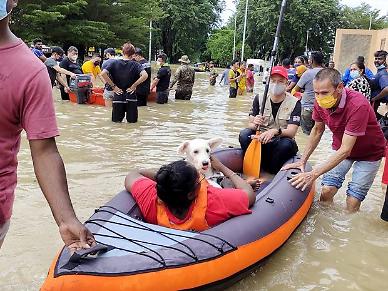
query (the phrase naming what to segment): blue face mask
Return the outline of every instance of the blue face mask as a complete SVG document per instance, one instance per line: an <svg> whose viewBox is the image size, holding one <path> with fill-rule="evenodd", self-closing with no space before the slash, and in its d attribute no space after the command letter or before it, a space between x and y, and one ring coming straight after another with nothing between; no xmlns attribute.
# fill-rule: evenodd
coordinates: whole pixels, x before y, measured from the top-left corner
<svg viewBox="0 0 388 291"><path fill-rule="evenodd" d="M7 9L7 0L0 0L0 20L4 19L8 14Z"/></svg>
<svg viewBox="0 0 388 291"><path fill-rule="evenodd" d="M360 72L356 70L354 70L350 72L350 76L352 79L356 79L356 78L360 77Z"/></svg>

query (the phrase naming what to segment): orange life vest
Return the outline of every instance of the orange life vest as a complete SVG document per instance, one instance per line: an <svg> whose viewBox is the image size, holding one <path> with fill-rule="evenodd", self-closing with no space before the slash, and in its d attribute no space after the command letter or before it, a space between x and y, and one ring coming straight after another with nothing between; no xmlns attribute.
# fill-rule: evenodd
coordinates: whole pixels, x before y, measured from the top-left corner
<svg viewBox="0 0 388 291"><path fill-rule="evenodd" d="M197 197L194 203L190 217L182 224L176 224L170 221L167 213L168 209L164 202L159 199L157 201L157 219L158 225L174 229L182 230L186 230L203 231L209 229L206 219L207 203L207 191L208 183L206 179L202 179L199 190L197 192Z"/></svg>

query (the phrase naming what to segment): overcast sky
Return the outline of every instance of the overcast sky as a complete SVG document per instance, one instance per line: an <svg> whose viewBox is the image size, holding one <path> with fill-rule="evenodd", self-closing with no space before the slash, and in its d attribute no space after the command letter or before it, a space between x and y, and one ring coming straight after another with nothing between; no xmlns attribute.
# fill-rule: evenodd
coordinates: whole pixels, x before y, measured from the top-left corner
<svg viewBox="0 0 388 291"><path fill-rule="evenodd" d="M341 4L347 5L353 7L359 6L362 2L368 3L372 8L379 9L381 13L379 14L383 15L387 15L388 13L388 0L340 0ZM231 10L235 11L235 5L233 4L234 0L225 0L226 4L226 8L222 14L222 23L226 23L229 18L233 13Z"/></svg>

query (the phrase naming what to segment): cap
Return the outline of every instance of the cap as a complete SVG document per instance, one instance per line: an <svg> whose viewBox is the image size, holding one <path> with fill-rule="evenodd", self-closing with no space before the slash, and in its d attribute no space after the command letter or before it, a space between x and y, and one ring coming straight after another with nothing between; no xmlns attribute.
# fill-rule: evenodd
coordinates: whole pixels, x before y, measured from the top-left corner
<svg viewBox="0 0 388 291"><path fill-rule="evenodd" d="M142 50L140 48L136 47L135 50L135 54L140 55L138 56L143 56Z"/></svg>
<svg viewBox="0 0 388 291"><path fill-rule="evenodd" d="M104 55L108 54L109 52L109 54L114 56L115 54L116 56L116 53L114 49L112 48L108 48L104 50Z"/></svg>
<svg viewBox="0 0 388 291"><path fill-rule="evenodd" d="M188 56L187 55L183 55L178 61L184 63L189 64L190 62L190 60Z"/></svg>
<svg viewBox="0 0 388 291"><path fill-rule="evenodd" d="M288 74L287 69L282 66L275 66L274 68L273 66L270 76L277 75L279 75L287 79L288 79Z"/></svg>

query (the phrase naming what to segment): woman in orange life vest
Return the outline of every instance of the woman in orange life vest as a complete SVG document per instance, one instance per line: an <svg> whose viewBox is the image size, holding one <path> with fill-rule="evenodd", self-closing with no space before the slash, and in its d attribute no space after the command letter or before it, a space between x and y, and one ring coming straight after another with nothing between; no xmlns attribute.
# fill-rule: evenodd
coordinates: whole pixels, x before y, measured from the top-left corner
<svg viewBox="0 0 388 291"><path fill-rule="evenodd" d="M163 166L158 170L149 170L133 171L128 174L125 181L126 188L133 196L140 208L146 222L176 229L202 231L219 224L233 217L251 213L249 209L254 203L256 197L251 185L225 166L217 159L212 156L212 167L216 170L222 172L225 176L229 178L234 185L236 189L224 189L211 186L203 176L190 164L182 160Z"/></svg>

